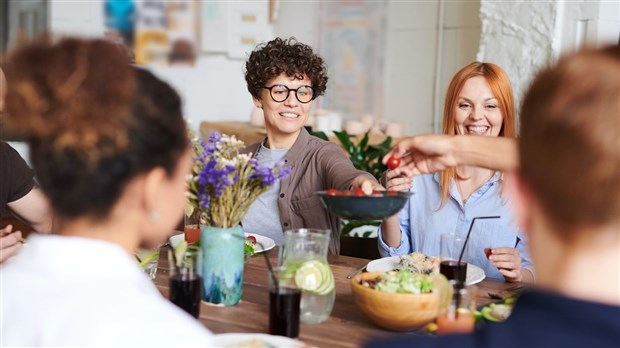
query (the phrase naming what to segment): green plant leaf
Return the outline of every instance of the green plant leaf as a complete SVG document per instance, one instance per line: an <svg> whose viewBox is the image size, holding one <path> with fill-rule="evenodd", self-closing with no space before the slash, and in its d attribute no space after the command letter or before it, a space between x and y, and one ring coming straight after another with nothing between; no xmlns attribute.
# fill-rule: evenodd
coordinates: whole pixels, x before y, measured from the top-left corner
<svg viewBox="0 0 620 348"><path fill-rule="evenodd" d="M374 226L379 226L381 223L381 221L373 220L350 220L349 222L344 225L341 229L340 235L343 236L348 236L350 232L354 229L358 227L369 225Z"/></svg>
<svg viewBox="0 0 620 348"><path fill-rule="evenodd" d="M364 135L364 136L359 143L359 146L360 150L365 151L366 148L368 144L369 138L369 132L366 132Z"/></svg>
<svg viewBox="0 0 620 348"><path fill-rule="evenodd" d="M334 131L334 133L344 148L350 156L354 154L355 152L355 146L351 140L350 141L350 137L346 131Z"/></svg>
<svg viewBox="0 0 620 348"><path fill-rule="evenodd" d="M325 132L321 131L315 131L317 132L312 132L312 135L317 137L323 140L328 141L329 141L329 139Z"/></svg>

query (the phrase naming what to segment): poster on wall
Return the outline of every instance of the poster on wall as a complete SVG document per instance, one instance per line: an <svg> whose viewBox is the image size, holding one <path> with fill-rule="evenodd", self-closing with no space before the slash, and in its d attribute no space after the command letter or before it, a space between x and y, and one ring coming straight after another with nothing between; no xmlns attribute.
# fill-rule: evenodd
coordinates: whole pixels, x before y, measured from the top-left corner
<svg viewBox="0 0 620 348"><path fill-rule="evenodd" d="M168 0L167 17L167 29L170 45L168 57L168 65L177 65L194 66L197 58L198 30L199 24L197 20L198 9L199 3L193 0Z"/></svg>
<svg viewBox="0 0 620 348"><path fill-rule="evenodd" d="M169 43L167 32L167 2L152 0L143 0L138 2L138 14L136 24L135 49L136 63L140 64L163 65L167 65L167 56Z"/></svg>
<svg viewBox="0 0 620 348"><path fill-rule="evenodd" d="M245 60L257 44L268 41L272 36L272 29L269 23L270 16L273 16L275 12L271 13L269 3L260 1L256 2L210 2L202 3L201 16L201 48L203 52L214 53L226 53L229 59ZM277 9L274 3L272 12Z"/></svg>
<svg viewBox="0 0 620 348"><path fill-rule="evenodd" d="M320 29L322 33L320 45L320 51L327 64L329 76L328 88L324 97L322 107L326 109L335 110L345 115L346 119L360 119L363 115L370 114L381 119L383 108L383 99L384 87L383 82L385 58L386 18L386 3L368 0L362 0L353 2L343 1L325 2L321 3L321 18Z"/></svg>
<svg viewBox="0 0 620 348"><path fill-rule="evenodd" d="M121 1L113 0L105 0L104 5L104 21L106 29L105 34L105 38L126 48L128 55L133 58L135 27L135 22L136 12L134 0Z"/></svg>

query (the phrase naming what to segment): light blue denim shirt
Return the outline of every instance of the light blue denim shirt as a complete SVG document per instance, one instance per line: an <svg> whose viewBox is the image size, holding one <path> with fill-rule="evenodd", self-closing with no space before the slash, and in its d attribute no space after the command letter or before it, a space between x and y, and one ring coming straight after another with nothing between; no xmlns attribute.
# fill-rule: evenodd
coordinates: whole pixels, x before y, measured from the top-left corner
<svg viewBox="0 0 620 348"><path fill-rule="evenodd" d="M439 210L441 202L440 178L439 173L415 176L410 191L414 193L398 215L401 231L401 242L397 248L389 247L382 238L381 231L379 231L379 251L382 256L391 256L402 255L418 251L430 256L440 256L440 234L453 232L465 237L473 218L480 216L500 216L499 219L476 220L470 235L468 262L483 268L487 277L503 279L501 274L486 257L483 248L516 247L522 259L522 267L534 273L525 236L516 226L508 204L500 195L500 173L496 172L494 176L471 195L464 205L455 183L451 183L450 196L445 206Z"/></svg>

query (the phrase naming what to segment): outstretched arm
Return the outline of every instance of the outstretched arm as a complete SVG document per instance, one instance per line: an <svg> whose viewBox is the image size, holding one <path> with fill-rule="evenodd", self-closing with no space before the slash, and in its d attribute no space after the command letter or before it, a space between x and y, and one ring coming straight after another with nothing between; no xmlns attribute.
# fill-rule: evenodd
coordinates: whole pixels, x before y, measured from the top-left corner
<svg viewBox="0 0 620 348"><path fill-rule="evenodd" d="M383 158L383 163L393 156L401 159L400 169L410 175L425 174L432 173L460 165L469 165L504 171L510 171L518 168L518 152L516 138L498 137L468 136L458 135L454 136L448 135L422 135L408 138L401 141Z"/></svg>

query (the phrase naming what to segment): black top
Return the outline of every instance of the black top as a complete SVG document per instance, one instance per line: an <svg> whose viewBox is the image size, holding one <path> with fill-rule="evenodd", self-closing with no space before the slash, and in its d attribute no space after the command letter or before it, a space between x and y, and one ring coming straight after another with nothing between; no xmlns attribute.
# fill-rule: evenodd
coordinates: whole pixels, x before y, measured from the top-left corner
<svg viewBox="0 0 620 348"><path fill-rule="evenodd" d="M460 348L477 347L500 347L504 348L541 347L577 347L581 348L602 347L620 347L620 306L615 306L579 300L541 291L531 291L523 294L519 299L510 317L502 323L486 325L472 334L460 335L451 335L439 337L425 336L416 336L409 334L396 335L389 337L375 339L366 343L365 347L369 348L400 347L456 347Z"/></svg>
<svg viewBox="0 0 620 348"><path fill-rule="evenodd" d="M15 201L21 198L31 191L34 187L33 172L28 166L22 157L11 146L0 140L0 216L3 214L7 203Z"/></svg>

